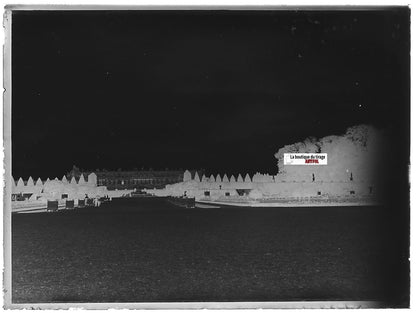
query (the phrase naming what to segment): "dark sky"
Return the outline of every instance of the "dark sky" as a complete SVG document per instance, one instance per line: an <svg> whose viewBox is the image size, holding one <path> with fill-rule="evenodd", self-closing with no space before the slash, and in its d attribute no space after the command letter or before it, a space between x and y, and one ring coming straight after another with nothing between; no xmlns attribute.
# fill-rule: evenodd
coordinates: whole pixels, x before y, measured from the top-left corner
<svg viewBox="0 0 416 313"><path fill-rule="evenodd" d="M407 142L409 134L409 48L409 9L398 7L380 10L320 11L76 11L14 11L12 18L12 170L14 177L60 177L75 164L83 169L152 168L205 168L209 173L262 172L275 173L277 169L274 154L281 146L299 141L309 136L322 136L343 133L347 127L362 123L393 129L397 137Z"/></svg>

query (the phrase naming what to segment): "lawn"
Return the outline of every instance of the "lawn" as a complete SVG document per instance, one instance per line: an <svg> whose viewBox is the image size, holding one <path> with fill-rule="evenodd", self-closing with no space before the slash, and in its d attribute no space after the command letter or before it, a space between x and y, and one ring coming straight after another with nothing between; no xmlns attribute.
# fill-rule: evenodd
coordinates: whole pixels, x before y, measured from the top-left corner
<svg viewBox="0 0 416 313"><path fill-rule="evenodd" d="M391 209L376 207L276 208L182 209L155 198L117 199L98 208L82 209L58 213L16 214L12 218L12 303L67 302L142 302L165 301L279 301L302 300L385 300L389 305L406 306L408 299L408 273L406 227L399 219L395 219Z"/></svg>

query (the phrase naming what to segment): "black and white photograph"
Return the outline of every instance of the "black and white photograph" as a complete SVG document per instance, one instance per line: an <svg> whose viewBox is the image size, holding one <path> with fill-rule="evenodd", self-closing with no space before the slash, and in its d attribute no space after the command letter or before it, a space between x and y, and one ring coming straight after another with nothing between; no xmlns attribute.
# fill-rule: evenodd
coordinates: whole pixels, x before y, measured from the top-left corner
<svg viewBox="0 0 416 313"><path fill-rule="evenodd" d="M5 41L4 56L4 233L4 298L6 309L119 308L233 308L410 308L410 181L410 6L256 7L150 7L8 6L4 8Z"/></svg>

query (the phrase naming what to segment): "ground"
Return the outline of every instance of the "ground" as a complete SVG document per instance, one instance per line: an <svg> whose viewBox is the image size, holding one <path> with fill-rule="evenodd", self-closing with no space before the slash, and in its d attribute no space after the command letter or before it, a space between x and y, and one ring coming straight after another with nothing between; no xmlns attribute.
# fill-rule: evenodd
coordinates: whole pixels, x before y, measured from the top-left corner
<svg viewBox="0 0 416 313"><path fill-rule="evenodd" d="M159 199L117 199L98 208L80 209L66 212L12 215L12 303L45 302L142 302L165 301L279 301L302 300L377 300L386 302L388 306L406 306L408 299L408 276L407 247L390 210L377 207L297 208L260 208L190 209L178 208Z"/></svg>

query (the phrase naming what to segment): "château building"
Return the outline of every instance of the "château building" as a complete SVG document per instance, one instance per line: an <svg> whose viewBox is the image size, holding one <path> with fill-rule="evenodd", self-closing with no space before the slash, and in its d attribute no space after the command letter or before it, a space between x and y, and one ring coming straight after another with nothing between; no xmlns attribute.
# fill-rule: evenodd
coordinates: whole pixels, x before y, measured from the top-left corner
<svg viewBox="0 0 416 313"><path fill-rule="evenodd" d="M90 171L90 170L83 171L74 165L72 170L66 174L68 179L74 177L78 180L81 175L87 176L93 172L97 175L97 186L106 186L108 190L121 189L128 189L159 188L163 188L168 184L172 184L182 182L184 177L184 170L119 170L115 171L101 170ZM197 171L200 175L204 175L204 170L192 170L191 172L193 176Z"/></svg>

